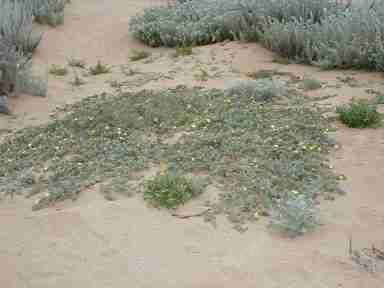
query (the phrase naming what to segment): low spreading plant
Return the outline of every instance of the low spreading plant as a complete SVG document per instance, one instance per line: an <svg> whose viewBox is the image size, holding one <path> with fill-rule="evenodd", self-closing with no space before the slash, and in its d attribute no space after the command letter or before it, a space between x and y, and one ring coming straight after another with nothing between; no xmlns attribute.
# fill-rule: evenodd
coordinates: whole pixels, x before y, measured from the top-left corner
<svg viewBox="0 0 384 288"><path fill-rule="evenodd" d="M113 95L104 94L88 98L65 109L68 113L56 118L48 124L23 130L5 139L0 146L0 195L10 190L29 195L36 185L40 191L34 208L39 209L53 204L57 201L76 198L81 191L97 183L106 183L105 191L109 191L118 182L120 187L130 187L130 175L140 175L139 171L154 165L166 164L179 173L168 172L160 177L156 177L144 194L158 205L173 207L188 200L196 192L179 175L196 175L199 171L224 187L220 200L212 205L212 213L225 213L232 222L241 224L254 220L254 215L273 208L290 195L294 189L312 200L336 191L337 180L327 164L326 156L334 143L327 136L328 123L322 115L322 111L307 104L304 99L290 91L277 97L256 96L264 93L265 87L274 87L273 83L267 84L265 78L261 89L243 90L234 86L226 91L179 87L174 89L155 91L146 90L138 92ZM166 141L180 134L184 135L175 141Z"/></svg>
<svg viewBox="0 0 384 288"><path fill-rule="evenodd" d="M376 127L380 124L382 119L381 114L377 110L376 104L368 103L370 102L362 100L360 101L352 101L350 104L338 107L337 110L338 116L339 114L340 121L349 127L354 128L359 128Z"/></svg>

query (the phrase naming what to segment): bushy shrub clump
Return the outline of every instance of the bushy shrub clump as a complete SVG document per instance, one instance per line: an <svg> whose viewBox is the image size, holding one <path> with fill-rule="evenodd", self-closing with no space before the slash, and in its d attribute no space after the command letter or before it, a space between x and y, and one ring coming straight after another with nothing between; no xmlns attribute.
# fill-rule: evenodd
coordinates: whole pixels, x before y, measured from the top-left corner
<svg viewBox="0 0 384 288"><path fill-rule="evenodd" d="M191 180L183 176L171 173L157 175L154 179L146 182L144 194L144 199L149 202L153 205L158 207L162 207L170 209L176 208L180 205L184 204L188 201L200 194L202 191L201 187L197 185Z"/></svg>
<svg viewBox="0 0 384 288"><path fill-rule="evenodd" d="M34 12L36 22L43 24L47 24L51 26L58 26L64 22L64 11L65 7L69 0L35 0L31 2L33 6L32 8Z"/></svg>
<svg viewBox="0 0 384 288"><path fill-rule="evenodd" d="M304 63L313 64L326 68L359 68L384 71L384 0L379 0L369 3L345 5L338 1L320 0L243 0L239 1L225 0L192 0L190 1L179 1L172 6L146 9L144 13L133 18L130 24L130 29L135 37L152 46L165 46L198 45L211 43L219 41L236 39L261 41L266 47L289 59Z"/></svg>
<svg viewBox="0 0 384 288"><path fill-rule="evenodd" d="M145 10L144 13L133 18L130 23L130 29L135 37L151 46L176 46L192 44L196 45L212 43L228 39L234 39L257 40L259 33L263 31L263 24L267 18L271 17L280 21L289 21L293 18L308 19L310 18L317 22L326 15L340 9L340 5L328 0L257 0L243 0L239 1L227 0L192 0L190 1L178 1L172 7L153 7Z"/></svg>
<svg viewBox="0 0 384 288"><path fill-rule="evenodd" d="M315 228L319 225L318 212L314 204L313 200L303 195L298 195L298 196L289 198L289 199L283 201L274 207L271 211L271 226L276 229L287 234L287 235L291 237L295 237L303 234Z"/></svg>
<svg viewBox="0 0 384 288"><path fill-rule="evenodd" d="M41 39L41 35L33 31L33 18L32 9L27 9L25 2L20 1L0 0L0 37L1 41L6 41L16 47L16 49L24 54L30 54L38 45Z"/></svg>
<svg viewBox="0 0 384 288"><path fill-rule="evenodd" d="M353 101L347 105L341 106L337 108L337 112L339 116L341 122L342 122L349 127L354 128L362 128L375 127L379 126L382 119L381 115L377 110L377 108L375 104L370 103L366 101Z"/></svg>
<svg viewBox="0 0 384 288"><path fill-rule="evenodd" d="M33 31L33 22L35 21L55 26L62 23L64 7L68 0L0 0L0 100L0 112L5 113L9 113L6 101L8 97L17 91L22 92L26 92L34 95L45 96L47 87L45 81L32 75L31 72L29 62L31 55L41 41L42 34Z"/></svg>
<svg viewBox="0 0 384 288"><path fill-rule="evenodd" d="M272 19L264 27L263 41L266 46L272 50L286 57L294 59L306 63L318 65L325 68L360 68L384 71L384 1L380 0L375 2L375 5L357 5L350 7L342 12L329 15L317 23L303 19L297 18L293 21L289 22L280 22Z"/></svg>

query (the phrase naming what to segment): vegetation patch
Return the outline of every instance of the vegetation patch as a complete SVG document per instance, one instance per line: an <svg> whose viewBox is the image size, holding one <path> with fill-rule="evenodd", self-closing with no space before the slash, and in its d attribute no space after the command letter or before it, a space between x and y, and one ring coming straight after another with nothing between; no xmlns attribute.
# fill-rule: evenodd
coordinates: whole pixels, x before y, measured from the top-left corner
<svg viewBox="0 0 384 288"><path fill-rule="evenodd" d="M282 200L280 204L279 202L271 211L271 227L280 231L281 231L291 237L295 237L303 234L316 228L320 223L318 217L318 212L311 198L307 198L306 195L300 195L298 191L293 190L291 196L287 199Z"/></svg>
<svg viewBox="0 0 384 288"><path fill-rule="evenodd" d="M52 65L49 71L50 74L57 76L64 76L68 74L68 69L65 67L57 65L53 64L55 65Z"/></svg>
<svg viewBox="0 0 384 288"><path fill-rule="evenodd" d="M384 56L382 46L384 39L383 33L378 33L384 26L383 0L373 1L369 4L356 2L342 4L345 1L311 0L278 0L274 1L264 0L245 0L241 1L223 0L192 0L190 1L178 1L173 5L169 6L148 8L142 13L131 19L130 24L131 33L138 39L151 46L163 46L176 47L182 45L202 45L227 40L236 40L259 41L268 48L280 56L275 59L285 65L290 61L312 64L328 69L333 68L352 68L384 71Z"/></svg>
<svg viewBox="0 0 384 288"><path fill-rule="evenodd" d="M226 214L233 223L241 224L254 220L254 214L269 214L270 210L289 198L294 190L312 200L336 191L337 181L327 163L327 153L334 145L327 135L329 126L320 109L312 106L293 92L280 94L276 97L264 96L274 94L267 89L275 90L275 83L252 84L256 89L238 89L235 85L225 90L188 89L183 87L159 91L144 91L114 95L103 94L88 98L68 108L68 114L40 127L24 129L0 143L0 192L14 191L28 193L38 185L40 198L36 202L35 209L43 208L63 199L75 199L82 190L97 183L119 183L120 188L129 181L129 177L150 165L164 163L173 169L175 175L193 174L198 171L205 171L211 179L224 184L225 189L219 202L212 205L212 212ZM157 177L147 185L145 196L160 205L171 207L184 201L195 194L185 179L167 174ZM166 141L181 132L183 136L176 141Z"/></svg>
<svg viewBox="0 0 384 288"><path fill-rule="evenodd" d="M337 112L339 116L341 122L349 127L354 128L362 128L375 127L379 126L382 120L382 116L377 110L376 105L368 102L369 101L360 100L362 101L353 101L347 105L341 106L337 108Z"/></svg>
<svg viewBox="0 0 384 288"><path fill-rule="evenodd" d="M143 50L137 50L133 49L132 51L131 49L131 55L129 57L130 60L133 61L137 61L145 59L151 56L151 53L147 51Z"/></svg>
<svg viewBox="0 0 384 288"><path fill-rule="evenodd" d="M373 102L376 104L384 104L384 94L379 94L374 98Z"/></svg>
<svg viewBox="0 0 384 288"><path fill-rule="evenodd" d="M97 75L110 73L111 69L112 68L107 65L103 64L102 63L99 59L97 63L97 64L89 68L89 71L91 75Z"/></svg>
<svg viewBox="0 0 384 288"><path fill-rule="evenodd" d="M65 7L71 0L35 0L31 1L34 9L35 21L41 24L46 24L54 27L60 25L64 23L64 13Z"/></svg>
<svg viewBox="0 0 384 288"><path fill-rule="evenodd" d="M72 57L68 59L67 62L70 67L74 67L84 69L86 68L86 64L85 60L78 58Z"/></svg>
<svg viewBox="0 0 384 288"><path fill-rule="evenodd" d="M22 67L24 68L18 70L16 78L16 82L15 85L17 92L24 93L34 96L46 97L48 90L48 82L47 78L43 78L39 76L34 75L32 71L30 63Z"/></svg>
<svg viewBox="0 0 384 288"><path fill-rule="evenodd" d="M192 46L188 45L182 45L177 47L176 46L176 50L174 56L176 57L180 57L189 56L193 54L193 51Z"/></svg>
<svg viewBox="0 0 384 288"><path fill-rule="evenodd" d="M153 205L158 207L162 207L170 209L176 208L202 193L201 187L197 185L191 180L183 176L178 175L173 173L165 173L157 176L153 179L146 182L143 196L145 200L149 202Z"/></svg>

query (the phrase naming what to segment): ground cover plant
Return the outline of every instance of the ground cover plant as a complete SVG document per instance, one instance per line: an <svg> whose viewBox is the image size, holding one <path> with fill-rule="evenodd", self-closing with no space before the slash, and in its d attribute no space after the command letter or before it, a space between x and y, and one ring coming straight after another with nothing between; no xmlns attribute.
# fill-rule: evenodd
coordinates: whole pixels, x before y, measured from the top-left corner
<svg viewBox="0 0 384 288"><path fill-rule="evenodd" d="M265 215L278 204L300 195L313 199L336 191L337 180L327 164L327 153L334 145L327 135L328 123L318 108L306 105L304 99L292 92L283 93L272 84L266 84L264 78L261 83L251 83L252 90L239 88L236 94L236 86L243 87L244 83L235 84L226 91L182 88L158 91L145 91L113 95L103 94L88 98L68 108L68 113L43 126L21 130L0 143L0 189L2 193L21 192L27 195L41 193L33 209L43 208L63 199L74 198L84 189L97 183L126 183L119 186L129 188L129 177L150 166L165 163L183 178L185 174L203 173L226 187L219 203L211 203L213 212L226 214L233 223L241 224L253 220L256 213ZM176 143L167 141L179 133L186 133ZM162 187L170 182L157 179L151 184ZM272 89L270 93L264 94L266 89Z"/></svg>

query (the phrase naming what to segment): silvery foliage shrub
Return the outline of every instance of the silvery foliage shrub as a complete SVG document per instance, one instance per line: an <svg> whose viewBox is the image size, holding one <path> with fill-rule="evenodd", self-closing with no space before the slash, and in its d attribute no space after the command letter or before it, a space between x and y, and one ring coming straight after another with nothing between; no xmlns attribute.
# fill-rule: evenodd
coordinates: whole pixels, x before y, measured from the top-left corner
<svg viewBox="0 0 384 288"><path fill-rule="evenodd" d="M145 10L143 14L133 17L130 22L130 29L134 36L150 46L168 46L172 47L180 45L195 45L206 44L219 41L226 39L233 39L234 36L231 30L231 23L236 20L237 10L237 6L236 1L228 0L202 0L198 1L188 1L181 3L177 3L173 6L169 7L153 7Z"/></svg>
<svg viewBox="0 0 384 288"><path fill-rule="evenodd" d="M370 5L365 4L361 5L355 4L347 9L327 16L319 22L314 22L307 19L299 19L289 22L281 22L270 19L268 23L264 27L263 43L272 50L287 57L295 59L302 62L318 65L325 68L361 68L384 71L384 0L378 0Z"/></svg>
<svg viewBox="0 0 384 288"><path fill-rule="evenodd" d="M25 2L23 1L0 0L0 38L7 41L11 43L19 50L26 54L32 53L33 51L38 45L41 39L41 34L33 32L33 18L32 9L28 9Z"/></svg>
<svg viewBox="0 0 384 288"><path fill-rule="evenodd" d="M292 237L296 237L312 230L319 225L318 212L312 200L304 195L299 195L282 201L271 210L270 221L271 227L283 232Z"/></svg>
<svg viewBox="0 0 384 288"><path fill-rule="evenodd" d="M266 102L271 101L275 98L280 97L286 95L286 90L281 82L270 79L258 79L256 80L240 80L233 83L226 89L226 93L229 97L234 98L244 99L246 97L253 101L260 102Z"/></svg>
<svg viewBox="0 0 384 288"><path fill-rule="evenodd" d="M32 7L35 18L36 21L41 24L47 24L51 26L58 26L64 22L64 11L65 7L69 0L33 0L33 7Z"/></svg>
<svg viewBox="0 0 384 288"><path fill-rule="evenodd" d="M145 10L143 14L138 15L130 21L130 29L134 36L150 46L175 46L189 44L198 45L211 43L224 40L240 39L249 40L258 40L260 32L266 19L271 17L279 21L290 21L295 18L307 19L311 18L316 21L338 9L339 5L335 1L325 0L190 0L188 1L176 1L175 5L164 7L153 7Z"/></svg>
<svg viewBox="0 0 384 288"><path fill-rule="evenodd" d="M17 69L17 72L15 84L15 91L19 93L25 93L34 96L46 97L47 93L47 81L48 83L47 77L43 78L39 76L34 75L32 69L30 61L26 61L20 69Z"/></svg>

